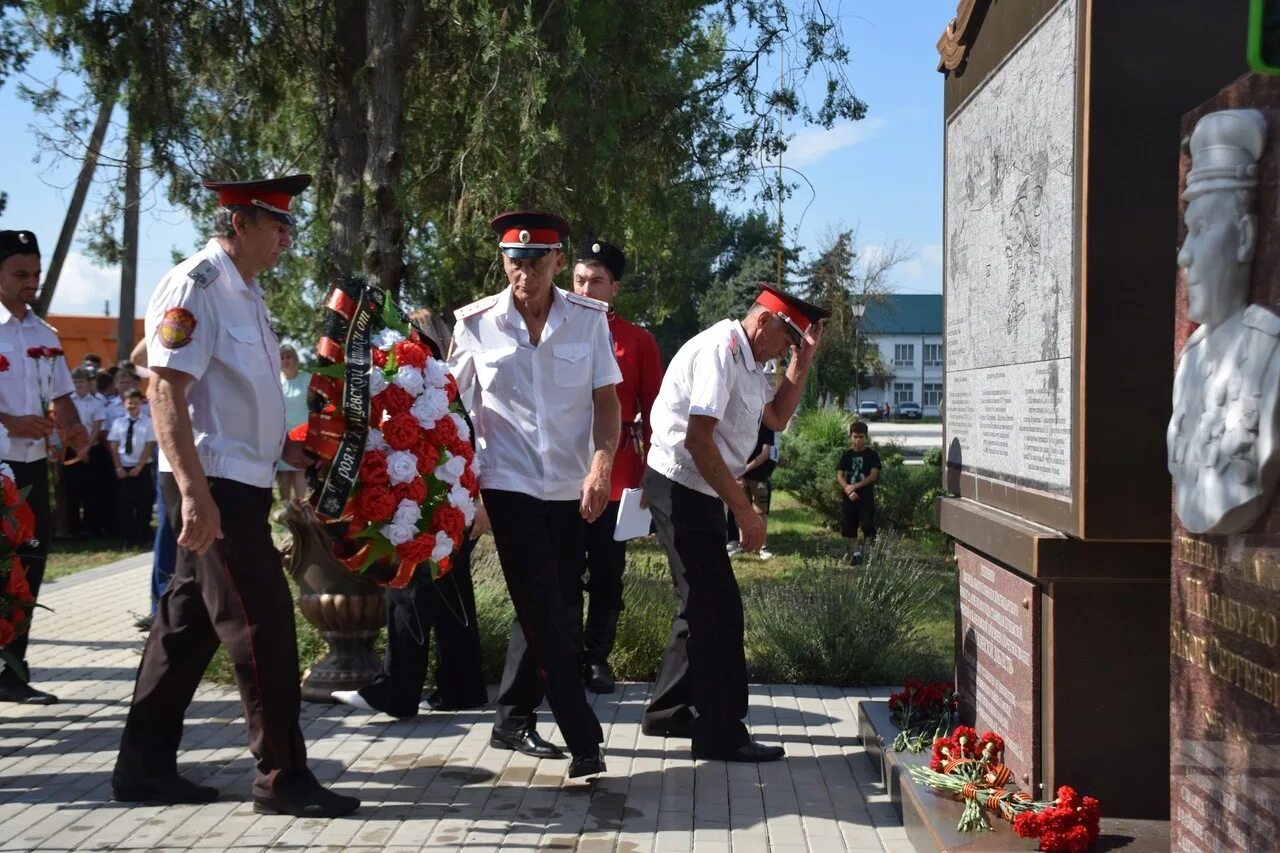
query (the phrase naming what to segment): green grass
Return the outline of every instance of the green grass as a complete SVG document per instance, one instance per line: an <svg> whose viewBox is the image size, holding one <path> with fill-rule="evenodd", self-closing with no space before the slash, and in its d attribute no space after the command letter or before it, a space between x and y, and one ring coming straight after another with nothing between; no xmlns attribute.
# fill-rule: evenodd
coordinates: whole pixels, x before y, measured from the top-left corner
<svg viewBox="0 0 1280 853"><path fill-rule="evenodd" d="M841 561L847 543L788 494L777 491L769 524L769 548L776 555L767 561L746 553L732 559L746 606L748 661L754 678L840 684L900 682L904 677L946 678L952 667L955 569L947 540L937 531L914 531L905 536L887 535L863 568L854 569ZM676 605L665 554L654 540L637 540L629 545L625 585L625 608L611 662L620 680L647 681L655 677ZM490 536L483 538L474 553L473 570L486 680L496 683L501 675L512 609ZM324 656L325 644L316 631L295 612L302 668ZM231 681L230 662L220 650L207 676L222 683Z"/></svg>
<svg viewBox="0 0 1280 853"><path fill-rule="evenodd" d="M46 563L44 579L46 583L83 571L111 563L143 552L131 549L125 549L115 537L102 537L85 540L69 540L53 539Z"/></svg>

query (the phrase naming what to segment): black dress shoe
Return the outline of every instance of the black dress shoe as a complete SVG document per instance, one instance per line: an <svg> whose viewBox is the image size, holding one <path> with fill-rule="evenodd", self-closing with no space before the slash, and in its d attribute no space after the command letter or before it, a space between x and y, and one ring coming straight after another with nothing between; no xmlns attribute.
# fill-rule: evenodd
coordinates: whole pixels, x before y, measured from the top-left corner
<svg viewBox="0 0 1280 853"><path fill-rule="evenodd" d="M769 746L749 739L746 743L736 748L728 749L721 748L707 749L694 746L692 750L694 759L747 763L758 763L772 761L783 758L785 754L784 749L779 746Z"/></svg>
<svg viewBox="0 0 1280 853"><path fill-rule="evenodd" d="M176 774L163 778L134 782L112 780L112 799L119 802L173 804L202 804L216 801L221 793L214 787L199 785Z"/></svg>
<svg viewBox="0 0 1280 853"><path fill-rule="evenodd" d="M601 750L598 748L591 752L573 755L567 774L568 778L576 778L605 772L605 764Z"/></svg>
<svg viewBox="0 0 1280 853"><path fill-rule="evenodd" d="M419 703L419 709L437 712L452 712L484 708L488 704L487 700L470 705L462 705L445 702L441 697L439 691L434 691Z"/></svg>
<svg viewBox="0 0 1280 853"><path fill-rule="evenodd" d="M616 691L616 683L610 668L607 663L589 663L584 666L584 683L587 689L598 694L607 694Z"/></svg>
<svg viewBox="0 0 1280 853"><path fill-rule="evenodd" d="M29 683L6 684L0 684L0 702L7 702L37 705L51 705L59 701L55 695L33 688Z"/></svg>
<svg viewBox="0 0 1280 853"><path fill-rule="evenodd" d="M642 723L642 733L646 735L668 738L692 739L693 722L691 718L677 717L660 724Z"/></svg>
<svg viewBox="0 0 1280 853"><path fill-rule="evenodd" d="M490 747L507 750L513 750L529 756L541 759L561 759L565 757L564 752L557 746L542 738L532 729L522 732L511 733L503 732L495 728L492 732L490 742Z"/></svg>
<svg viewBox="0 0 1280 853"><path fill-rule="evenodd" d="M260 814L288 814L296 817L315 818L335 818L349 815L360 806L360 800L354 797L338 794L313 781L298 790L277 793L269 797L253 796L253 812Z"/></svg>

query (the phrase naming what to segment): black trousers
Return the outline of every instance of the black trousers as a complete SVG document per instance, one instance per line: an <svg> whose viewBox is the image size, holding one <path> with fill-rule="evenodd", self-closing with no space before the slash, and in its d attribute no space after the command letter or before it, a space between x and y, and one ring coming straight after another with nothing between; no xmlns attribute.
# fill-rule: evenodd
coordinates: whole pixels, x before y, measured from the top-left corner
<svg viewBox="0 0 1280 853"><path fill-rule="evenodd" d="M468 538L454 557L451 570L438 580L418 579L402 589L386 589L388 639L382 670L373 682L361 689L361 695L374 707L396 717L411 717L417 714L430 659L430 634L434 630L437 645L436 696L445 707L467 707L484 704L488 698L483 676L480 639L471 571L471 556L476 543Z"/></svg>
<svg viewBox="0 0 1280 853"><path fill-rule="evenodd" d="M103 497L98 503L92 503L86 508L85 517L86 526L91 534L96 535L100 534L107 535L119 532L118 527L118 515L106 502L114 493L115 474L113 460L105 444L101 443L91 449L88 464L87 476L95 493Z"/></svg>
<svg viewBox="0 0 1280 853"><path fill-rule="evenodd" d="M504 672L498 696L495 729L511 733L534 729L537 707L546 697L571 753L580 754L595 750L604 739L601 727L585 695L579 668L580 632L581 586L585 560L584 522L579 512L579 501L544 501L519 493L497 490L483 490L483 500L491 521L495 544L516 614L512 624Z"/></svg>
<svg viewBox="0 0 1280 853"><path fill-rule="evenodd" d="M108 502L110 493L102 494L98 488L98 480L92 465L92 454L88 460L74 464L61 466L66 504L66 517L69 534L76 537L89 536L95 532L95 521L101 510L102 505Z"/></svg>
<svg viewBox="0 0 1280 853"><path fill-rule="evenodd" d="M137 784L174 774L185 712L219 643L228 647L247 722L250 749L256 760L255 796L281 795L293 785L314 784L306 767L305 747L299 723L300 697L299 670L292 597L271 537L268 520L272 491L221 478L209 478L209 487L220 514L224 537L202 556L180 546L174 576L160 601L142 659L114 773L115 785ZM173 474L163 473L159 482L175 535L181 535L181 498Z"/></svg>
<svg viewBox="0 0 1280 853"><path fill-rule="evenodd" d="M48 546L52 533L52 515L49 498L49 473L47 460L43 459L32 462L8 462L14 474L14 480L19 489L30 488L26 500L32 510L35 520L35 540L25 543L16 550L22 562L33 597L38 601L40 587L44 576ZM29 632L11 643L5 648L29 671L26 660L26 652L30 636ZM26 680L6 667L0 674L0 684L15 686ZM30 615L32 622L39 609L33 608Z"/></svg>
<svg viewBox="0 0 1280 853"><path fill-rule="evenodd" d="M587 576L585 587L588 596L587 607L587 622L584 636L583 663L605 664L614 642L617 622L615 615L624 609L623 576L626 559L626 542L613 540L620 502L612 500L596 521L586 525L586 558Z"/></svg>
<svg viewBox="0 0 1280 853"><path fill-rule="evenodd" d="M644 715L644 723L661 727L676 718L687 719L696 708L692 737L694 748L733 749L745 743L749 736L743 720L748 712L748 691L744 644L743 600L725 546L725 509L722 501L679 484L649 468L642 479L658 538L666 551L680 608L673 620L662 664Z"/></svg>
<svg viewBox="0 0 1280 853"><path fill-rule="evenodd" d="M120 536L126 543L139 545L152 540L150 521L155 502L154 487L155 480L151 464L136 477L116 478L115 484L116 507Z"/></svg>

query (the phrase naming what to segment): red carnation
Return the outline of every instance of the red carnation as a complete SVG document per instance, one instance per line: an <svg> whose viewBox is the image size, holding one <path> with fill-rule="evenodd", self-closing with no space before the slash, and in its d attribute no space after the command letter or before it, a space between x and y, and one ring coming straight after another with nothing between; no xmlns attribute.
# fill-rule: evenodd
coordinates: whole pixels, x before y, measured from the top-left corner
<svg viewBox="0 0 1280 853"><path fill-rule="evenodd" d="M19 560L15 557L11 565L11 571L4 591L11 597L21 602L31 601L33 597L23 568Z"/></svg>
<svg viewBox="0 0 1280 853"><path fill-rule="evenodd" d="M15 482L11 478L3 477L3 495L4 506L11 507L17 506L22 500L21 493Z"/></svg>
<svg viewBox="0 0 1280 853"><path fill-rule="evenodd" d="M26 354L29 358L36 359L43 357L44 353L44 348L39 346L30 347L26 350Z"/></svg>
<svg viewBox="0 0 1280 853"><path fill-rule="evenodd" d="M416 445L421 430L417 421L410 413L403 412L392 416L383 423L381 428L383 436L389 446L396 450L409 450Z"/></svg>
<svg viewBox="0 0 1280 853"><path fill-rule="evenodd" d="M397 385L392 384L374 397L373 405L383 409L389 414L393 415L409 412L414 402L414 397Z"/></svg>
<svg viewBox="0 0 1280 853"><path fill-rule="evenodd" d="M388 359L388 355L384 350L374 347L371 351L371 356L373 364L380 369L386 366Z"/></svg>
<svg viewBox="0 0 1280 853"><path fill-rule="evenodd" d="M384 486L371 486L363 489L356 497L356 513L359 518L370 523L375 523L387 521L394 515L398 502L390 489Z"/></svg>
<svg viewBox="0 0 1280 853"><path fill-rule="evenodd" d="M4 356L0 354L0 372L4 372L9 370L10 366L8 359Z"/></svg>
<svg viewBox="0 0 1280 853"><path fill-rule="evenodd" d="M402 366L411 366L421 368L425 367L428 355L426 349L419 344L405 340L396 343L394 348L398 364Z"/></svg>
<svg viewBox="0 0 1280 853"><path fill-rule="evenodd" d="M415 446L413 451L417 460L419 474L425 477L430 475L434 472L440 461L440 450L424 435L420 435L419 440Z"/></svg>
<svg viewBox="0 0 1280 853"><path fill-rule="evenodd" d="M448 375L445 389L447 394L448 401L451 403L457 399L459 393L456 381L452 375Z"/></svg>
<svg viewBox="0 0 1280 853"><path fill-rule="evenodd" d="M34 538L35 532L35 519L31 508L24 502L12 508L10 513L0 521L0 534L10 543L14 545L20 545Z"/></svg>
<svg viewBox="0 0 1280 853"><path fill-rule="evenodd" d="M4 619L0 617L0 648L7 646L15 639L15 633L14 626Z"/></svg>
<svg viewBox="0 0 1280 853"><path fill-rule="evenodd" d="M307 441L309 431L307 422L303 422L288 432L287 436L290 440L302 443Z"/></svg>
<svg viewBox="0 0 1280 853"><path fill-rule="evenodd" d="M437 565L439 570L438 573L437 578L442 577L452 569L452 563L451 558L445 557L438 561Z"/></svg>
<svg viewBox="0 0 1280 853"><path fill-rule="evenodd" d="M462 511L449 504L444 504L437 508L433 514L431 521L431 529L443 531L452 538L455 542L459 540L466 526L465 516Z"/></svg>
<svg viewBox="0 0 1280 853"><path fill-rule="evenodd" d="M430 431L431 439L437 443L447 447L451 442L457 439L458 435L457 427L452 417L447 415L438 420Z"/></svg>
<svg viewBox="0 0 1280 853"><path fill-rule="evenodd" d="M392 486L392 492L397 501L408 500L412 503L421 505L427 496L427 484L420 478L416 478L406 483L402 483Z"/></svg>
<svg viewBox="0 0 1280 853"><path fill-rule="evenodd" d="M460 479L460 483L473 497L479 494L479 489L478 480L472 468L468 466L464 471Z"/></svg>
<svg viewBox="0 0 1280 853"><path fill-rule="evenodd" d="M365 453L360 465L359 476L360 482L366 485L377 485L384 486L389 483L386 454L382 451L372 450Z"/></svg>
<svg viewBox="0 0 1280 853"><path fill-rule="evenodd" d="M446 448L452 455L462 457L469 461L474 458L474 451L469 441L457 436L451 441L447 443Z"/></svg>
<svg viewBox="0 0 1280 853"><path fill-rule="evenodd" d="M402 561L418 564L428 561L435 547L435 535L430 533L421 533L409 541L396 546L396 552Z"/></svg>
<svg viewBox="0 0 1280 853"><path fill-rule="evenodd" d="M55 347L44 347L43 352L44 356L50 358L55 358L63 355L64 353L62 349Z"/></svg>

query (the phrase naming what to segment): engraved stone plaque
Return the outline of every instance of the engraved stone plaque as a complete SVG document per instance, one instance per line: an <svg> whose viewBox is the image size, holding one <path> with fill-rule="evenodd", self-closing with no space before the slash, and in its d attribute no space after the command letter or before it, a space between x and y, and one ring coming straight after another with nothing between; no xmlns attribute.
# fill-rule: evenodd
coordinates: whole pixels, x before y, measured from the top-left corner
<svg viewBox="0 0 1280 853"><path fill-rule="evenodd" d="M1034 584L958 543L956 549L959 582L957 684L961 699L961 717L981 733L990 728L1006 738L1006 763L1015 772L1018 783L1025 788L1038 777L1039 685L1039 593Z"/></svg>
<svg viewBox="0 0 1280 853"><path fill-rule="evenodd" d="M1063 0L956 113L946 126L945 221L946 281L944 291L947 341L945 423L949 467L979 478L1035 492L1064 502L1070 498L1073 359L1076 81L1076 2Z"/></svg>

